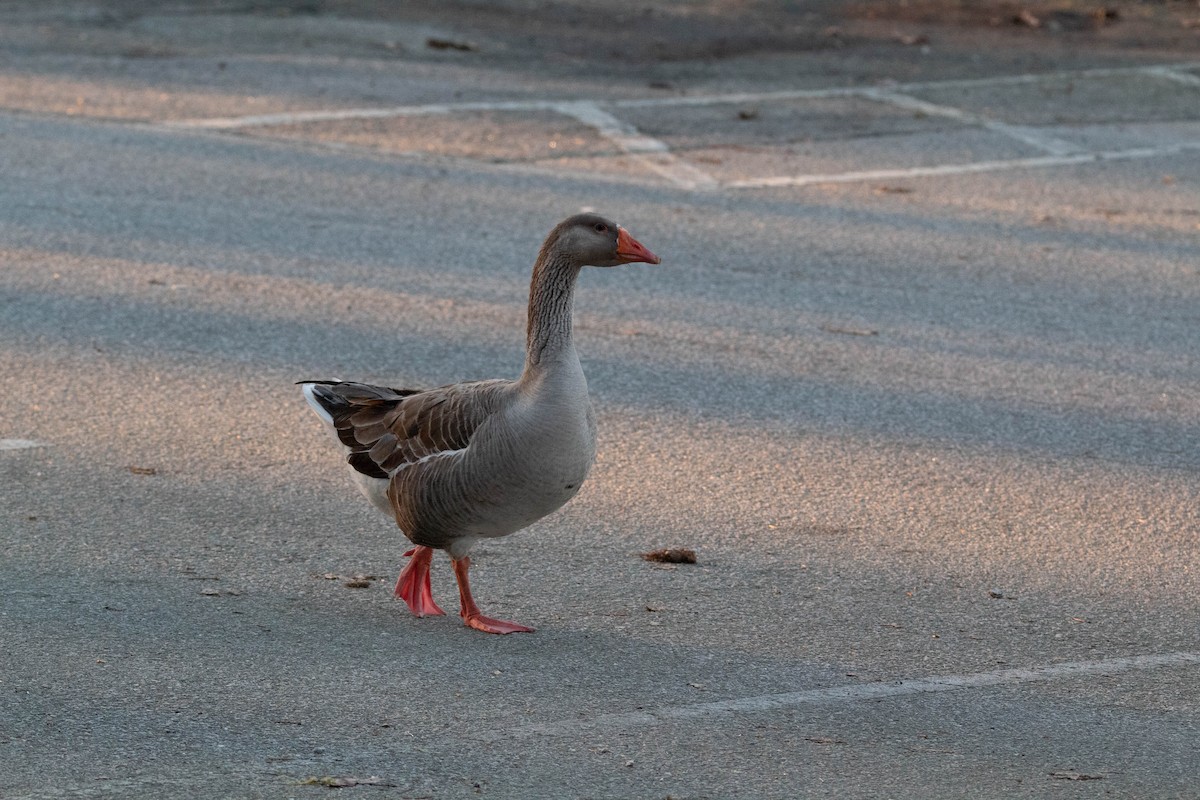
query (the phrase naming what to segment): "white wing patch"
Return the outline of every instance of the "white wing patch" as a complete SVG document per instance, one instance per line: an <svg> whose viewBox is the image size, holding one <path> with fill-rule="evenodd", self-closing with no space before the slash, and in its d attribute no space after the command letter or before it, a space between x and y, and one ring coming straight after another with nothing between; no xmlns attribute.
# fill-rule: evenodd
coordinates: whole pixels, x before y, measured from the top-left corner
<svg viewBox="0 0 1200 800"><path fill-rule="evenodd" d="M302 391L306 401L311 408L325 423L331 427L335 424L331 415L324 409L315 396L313 388L314 384L302 384Z"/></svg>

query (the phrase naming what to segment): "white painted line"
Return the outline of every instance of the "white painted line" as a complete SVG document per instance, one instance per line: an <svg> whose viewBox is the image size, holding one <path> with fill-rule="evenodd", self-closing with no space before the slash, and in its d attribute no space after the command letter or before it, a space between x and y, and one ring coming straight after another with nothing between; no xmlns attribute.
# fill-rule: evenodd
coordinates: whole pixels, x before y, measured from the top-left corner
<svg viewBox="0 0 1200 800"><path fill-rule="evenodd" d="M1142 74L1155 74L1157 70L1172 71L1189 78L1188 73L1177 72L1182 69L1200 68L1200 62L1186 62L1166 65L1055 71L1051 72L938 81L896 83L883 87L837 87L817 89L783 90L763 92L704 95L681 95L665 97L606 101L602 104L616 108L634 108L763 102L867 96L871 91L886 90L902 94L925 90L1032 84L1059 79L1098 78Z"/></svg>
<svg viewBox="0 0 1200 800"><path fill-rule="evenodd" d="M641 134L631 125L602 110L596 103L587 101L504 101L424 105L369 109L351 109L282 113L238 117L175 121L162 123L167 127L191 129L227 130L318 122L392 118L404 116L425 116L484 111L519 111L546 110L569 116L594 128L625 152L638 157L647 167L682 187L692 189L716 188L718 184L711 176L671 155L668 146L659 140Z"/></svg>
<svg viewBox="0 0 1200 800"><path fill-rule="evenodd" d="M552 101L500 101L496 102L471 102L452 104L432 104L378 108L358 108L278 113L236 117L167 121L160 123L167 127L230 130L253 127L299 124L315 122L392 118L406 116L442 115L456 113L479 111L512 111L555 110L559 103Z"/></svg>
<svg viewBox="0 0 1200 800"><path fill-rule="evenodd" d="M591 102L572 102L556 104L555 110L589 125L624 151L636 157L649 168L681 187L691 189L716 189L719 184L711 175L673 156L664 142L640 133L634 126L610 114Z"/></svg>
<svg viewBox="0 0 1200 800"><path fill-rule="evenodd" d="M49 444L33 440L12 438L5 439L0 439L0 451L6 451L47 447Z"/></svg>
<svg viewBox="0 0 1200 800"><path fill-rule="evenodd" d="M604 106L623 108L730 103L847 96L861 94L863 89L851 87L813 90L789 90L761 93L739 93L716 95L680 96L611 101L601 100L544 100L472 102L368 108L356 108L285 112L246 116L171 120L159 122L162 127L194 129L233 130L242 128L361 119L373 119L486 111L514 111L559 110L577 105Z"/></svg>
<svg viewBox="0 0 1200 800"><path fill-rule="evenodd" d="M865 90L861 87L834 87L819 89L780 90L763 92L748 92L706 95L683 95L604 101L605 105L617 108L641 108L695 106L719 104L735 104L766 103L791 100L799 100L841 98L859 96Z"/></svg>
<svg viewBox="0 0 1200 800"><path fill-rule="evenodd" d="M931 116L939 116L995 132L1024 143L1053 155L1063 155L1079 153L1082 149L1074 144L1045 134L1032 127L1009 124L954 107L931 103L908 95L881 89L870 89L863 92L864 97Z"/></svg>
<svg viewBox="0 0 1200 800"><path fill-rule="evenodd" d="M669 153L643 154L638 157L641 162L653 171L666 178L682 188L694 190L712 190L720 188L721 184L715 179L703 171Z"/></svg>
<svg viewBox="0 0 1200 800"><path fill-rule="evenodd" d="M1158 76L1189 83L1198 79L1189 73L1180 71L1200 67L1200 61L1169 64L1116 68L1103 68L941 81L899 83L886 87L845 87L741 93L582 101L598 107L633 108L744 103L846 97L869 97L872 92L887 91L898 94L931 89L1034 84L1049 80L1141 74ZM509 111L552 110L578 102L563 100L521 100L517 101L472 102L369 108L303 111L234 117L165 121L159 124L167 127L229 130L241 128L314 122L445 114L476 111Z"/></svg>
<svg viewBox="0 0 1200 800"><path fill-rule="evenodd" d="M888 88L903 92L928 89L998 86L1042 83L1048 80L1090 78L1103 78L1142 74L1149 74L1151 70L1162 68L1188 69L1200 67L1200 62L1184 62L1170 64L1127 67L1099 68L1055 71L1043 73L1030 73L1006 76L998 76L939 81L916 82L897 84Z"/></svg>
<svg viewBox="0 0 1200 800"><path fill-rule="evenodd" d="M779 176L732 181L722 184L727 188L741 189L795 187L832 183L844 183L968 174L1012 170L1073 165L1094 162L1148 159L1200 150L1200 142L1184 142L1177 144L1124 150L1074 154L1058 156L1052 155L1025 158L927 166L921 167L856 171L840 173Z"/></svg>
<svg viewBox="0 0 1200 800"><path fill-rule="evenodd" d="M1121 657L1092 661L1069 662L1029 668L1016 668L968 674L948 675L886 683L863 683L703 703L663 707L642 711L601 715L589 718L530 724L481 732L484 738L497 741L543 736L576 736L585 731L606 730L626 731L677 722L703 721L743 713L759 713L795 709L808 706L838 704L942 692L1110 675L1169 667L1200 667L1200 653L1181 652L1169 654Z"/></svg>
<svg viewBox="0 0 1200 800"><path fill-rule="evenodd" d="M1081 152L1079 146L1033 127L1009 124L961 109L929 102L909 94L914 91L971 87L1037 84L1052 80L1137 75L1157 77L1189 85L1200 85L1200 77L1183 70L1200 68L1200 62L1179 63L1119 68L1103 68L944 81L898 83L888 87L851 87L606 100L533 100L431 104L382 108L337 109L164 122L159 125L177 129L235 130L244 128L317 122L433 115L486 111L551 111L572 117L588 125L651 170L682 188L696 190L792 187L820 184L952 175L1072 165L1097 161L1155 158L1195 150L1200 143L1186 142L1177 145L1093 153ZM870 170L828 174L762 177L724 182L673 154L664 142L644 134L604 109L772 102L837 97L867 99L950 119L996 132L1046 152L1046 156L905 168Z"/></svg>
<svg viewBox="0 0 1200 800"><path fill-rule="evenodd" d="M1191 86L1200 87L1200 76L1188 72L1184 72L1168 67L1150 67L1145 70L1148 74L1170 80L1179 83Z"/></svg>
<svg viewBox="0 0 1200 800"><path fill-rule="evenodd" d="M594 128L601 134L629 153L668 152L668 146L661 141L641 134L635 127L599 108L595 103L581 101L556 104L555 111L570 116Z"/></svg>

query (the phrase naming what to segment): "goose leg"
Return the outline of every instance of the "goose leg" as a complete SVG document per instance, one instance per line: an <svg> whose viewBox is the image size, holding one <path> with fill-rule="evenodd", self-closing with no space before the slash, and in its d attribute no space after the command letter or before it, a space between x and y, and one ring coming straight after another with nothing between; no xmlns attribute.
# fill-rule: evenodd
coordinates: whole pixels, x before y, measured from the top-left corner
<svg viewBox="0 0 1200 800"><path fill-rule="evenodd" d="M487 633L504 634L519 632L534 632L534 629L516 623L490 618L483 615L474 601L470 590L468 573L470 566L470 560L468 556L461 559L451 559L454 569L460 593L460 615L467 626Z"/></svg>
<svg viewBox="0 0 1200 800"><path fill-rule="evenodd" d="M418 617L429 615L444 615L444 611L435 603L432 597L430 578L430 565L433 551L430 547L416 546L403 554L412 558L401 571L394 589L394 595L405 601L414 615Z"/></svg>

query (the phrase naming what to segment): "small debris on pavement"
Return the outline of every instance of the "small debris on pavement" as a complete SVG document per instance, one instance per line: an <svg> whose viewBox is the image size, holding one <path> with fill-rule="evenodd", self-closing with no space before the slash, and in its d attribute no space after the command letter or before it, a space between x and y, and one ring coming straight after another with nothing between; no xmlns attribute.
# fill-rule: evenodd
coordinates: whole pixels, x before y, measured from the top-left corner
<svg viewBox="0 0 1200 800"><path fill-rule="evenodd" d="M129 472L135 475L152 476L157 474L156 468L151 467L129 466L127 468Z"/></svg>
<svg viewBox="0 0 1200 800"><path fill-rule="evenodd" d="M694 550L686 548L664 548L662 549L646 552L640 555L643 560L654 562L680 564L693 564L697 563L697 557Z"/></svg>
<svg viewBox="0 0 1200 800"><path fill-rule="evenodd" d="M912 34L895 31L892 35L893 39L903 45L910 46L924 45L929 43L929 38L923 34Z"/></svg>
<svg viewBox="0 0 1200 800"><path fill-rule="evenodd" d="M824 324L820 326L820 330L830 333L857 336L873 336L878 335L878 331L873 329L844 326L829 324Z"/></svg>
<svg viewBox="0 0 1200 800"><path fill-rule="evenodd" d="M1041 25L1041 19L1032 12L1027 9L1023 9L1013 16L1012 22L1017 25L1023 25L1032 28L1039 28Z"/></svg>
<svg viewBox="0 0 1200 800"><path fill-rule="evenodd" d="M477 46L471 42L450 40L438 38L430 38L426 40L426 46L431 49L440 50L451 50L468 52L478 50Z"/></svg>
<svg viewBox="0 0 1200 800"><path fill-rule="evenodd" d="M374 581L381 580L380 576L363 574L345 575L330 572L312 576L322 579L333 581L342 581L346 588L358 589L369 588Z"/></svg>
<svg viewBox="0 0 1200 800"><path fill-rule="evenodd" d="M1068 769L1068 770L1051 771L1049 774L1052 779L1061 780L1079 781L1098 780L1104 779L1105 775L1096 775L1081 773L1075 770Z"/></svg>
<svg viewBox="0 0 1200 800"><path fill-rule="evenodd" d="M1052 32L1067 31L1083 31L1097 29L1120 20L1120 12L1116 9L1103 7L1090 11L1063 9L1051 10L1040 15L1028 9L1022 9L1012 17L1012 24L1037 29L1043 28Z"/></svg>
<svg viewBox="0 0 1200 800"><path fill-rule="evenodd" d="M324 776L313 776L299 781L298 785L324 786L330 788L342 788L358 786L374 786L395 788L396 784L386 782L377 776L372 776L367 778Z"/></svg>

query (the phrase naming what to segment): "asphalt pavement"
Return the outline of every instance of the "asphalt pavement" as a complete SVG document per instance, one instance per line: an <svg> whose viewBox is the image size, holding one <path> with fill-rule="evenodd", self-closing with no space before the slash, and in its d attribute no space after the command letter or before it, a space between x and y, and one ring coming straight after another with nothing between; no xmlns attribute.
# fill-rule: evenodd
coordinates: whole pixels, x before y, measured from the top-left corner
<svg viewBox="0 0 1200 800"><path fill-rule="evenodd" d="M0 594L0 799L389 796L398 798L1186 798L1200 796L1200 163L1200 15L1183 4L1110 4L1111 18L1081 4L973 15L956 4L859 4L413 3L13 3L0 12ZM475 593L486 613L537 627L536 634L488 637L460 625L448 559L435 555L432 587L451 615L417 620L390 594L407 542L354 491L334 445L292 384L334 376L407 387L518 374L530 264L555 222L586 207L617 218L664 263L584 272L577 301L576 336L600 423L599 461L580 495L558 513L473 553ZM639 556L662 547L694 549L696 564L653 563Z"/></svg>

